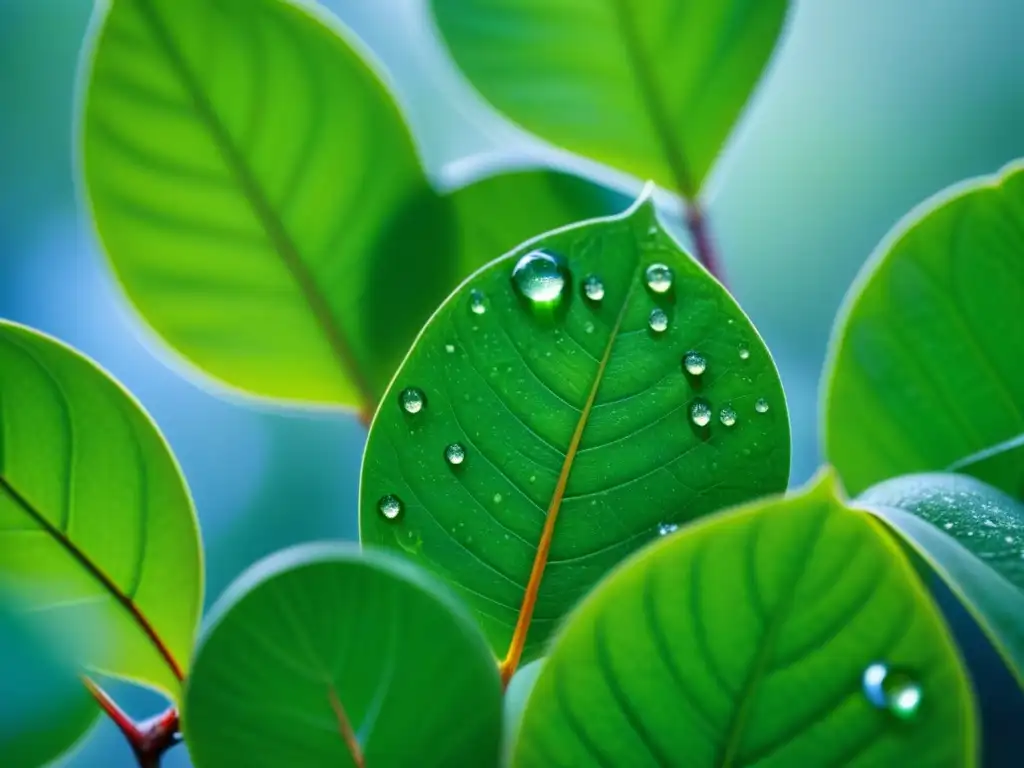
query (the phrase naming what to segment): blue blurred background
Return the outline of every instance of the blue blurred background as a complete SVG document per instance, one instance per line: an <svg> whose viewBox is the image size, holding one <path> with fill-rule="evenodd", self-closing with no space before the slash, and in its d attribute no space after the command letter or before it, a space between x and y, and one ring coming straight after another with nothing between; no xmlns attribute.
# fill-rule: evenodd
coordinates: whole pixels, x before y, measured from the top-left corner
<svg viewBox="0 0 1024 768"><path fill-rule="evenodd" d="M710 212L733 292L761 330L783 373L794 430L793 483L805 481L818 463L817 386L831 322L846 289L872 248L908 209L943 187L966 177L992 172L1024 152L1024 2L1015 0L797 0L789 27L769 72L711 180ZM77 206L72 154L76 62L91 10L89 0L0 0L0 315L47 331L94 357L131 389L159 422L183 466L199 509L208 556L207 604L251 561L288 544L316 538L356 536L356 495L364 429L350 416L273 411L211 393L169 366L159 344L130 316L99 255L89 224ZM364 39L390 73L432 176L440 180L458 159L493 149L542 158L549 150L502 119L476 97L434 40L424 0L331 0L327 5ZM81 767L133 765L127 749L109 722L64 764ZM151 715L158 703L141 693L125 699L134 715ZM188 766L184 749L175 749L164 763L170 768Z"/></svg>

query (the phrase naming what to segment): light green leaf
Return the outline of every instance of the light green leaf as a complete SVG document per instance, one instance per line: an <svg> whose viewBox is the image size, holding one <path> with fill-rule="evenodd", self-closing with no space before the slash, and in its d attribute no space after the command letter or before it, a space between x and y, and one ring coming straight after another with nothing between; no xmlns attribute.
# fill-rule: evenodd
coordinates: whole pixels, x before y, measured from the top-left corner
<svg viewBox="0 0 1024 768"><path fill-rule="evenodd" d="M1024 505L996 489L971 477L952 474L929 473L896 478L874 486L859 497L858 502L878 515L912 546L949 586L979 623L1020 684L1024 688Z"/></svg>
<svg viewBox="0 0 1024 768"><path fill-rule="evenodd" d="M599 188L578 181L575 186L593 190L550 210L542 207L549 176L527 174L508 184L518 192L519 220L486 225L496 236L483 242L465 232L460 213L502 190L497 180L442 196L424 178L409 132L374 66L352 36L311 7L285 0L114 0L100 12L85 76L83 167L85 186L98 233L116 275L136 310L179 355L224 385L265 397L349 406L369 415L423 322L464 275L540 230L622 208L591 207Z"/></svg>
<svg viewBox="0 0 1024 768"><path fill-rule="evenodd" d="M50 613L75 638L86 669L147 683L176 698L190 659L202 598L202 561L194 509L178 466L154 423L130 395L92 362L53 339L17 325L0 321L0 577L38 610Z"/></svg>
<svg viewBox="0 0 1024 768"><path fill-rule="evenodd" d="M872 517L845 508L827 475L795 497L758 502L690 526L635 555L604 581L573 613L555 641L527 705L513 764L519 768L556 765L790 768L794 766L842 766L852 768L907 765L940 768L975 765L977 730L970 683L942 617L899 547Z"/></svg>
<svg viewBox="0 0 1024 768"><path fill-rule="evenodd" d="M789 464L789 425L781 382L767 349L735 301L665 233L646 198L625 214L559 230L532 240L473 275L447 300L424 329L393 382L372 425L363 465L360 507L362 541L403 550L456 585L477 616L497 654L525 645L525 660L534 657L563 615L612 566L668 528L738 502L786 488ZM520 260L543 266L545 253L564 264L565 274L535 283L542 292L565 280L560 301L534 304L513 286L512 271ZM648 287L647 269L660 263L673 273L671 287L661 294ZM446 448L458 444L465 459L455 466L446 461ZM600 300L585 296L589 276L601 281ZM402 403L408 387L421 391L426 404ZM659 333L650 327L652 314L663 313L667 328ZM686 373L683 360L692 351L691 366L704 373ZM510 658L504 672L514 671L517 658Z"/></svg>
<svg viewBox="0 0 1024 768"><path fill-rule="evenodd" d="M186 695L183 730L196 768L279 768L283 766L363 766L382 768L405 766L496 766L501 736L501 692L494 661L472 619L444 586L410 564L381 552L359 552L354 546L322 544L291 548L256 564L233 585L215 608L200 644Z"/></svg>
<svg viewBox="0 0 1024 768"><path fill-rule="evenodd" d="M457 64L486 99L513 120L550 142L659 184L691 199L695 198L760 77L781 32L787 9L787 0L724 0L716 2L691 2L687 0L432 0L432 8L439 28Z"/></svg>
<svg viewBox="0 0 1024 768"><path fill-rule="evenodd" d="M878 249L849 294L833 334L831 358L826 371L824 413L826 453L853 494L890 477L916 472L943 470L956 466L1012 494L1024 497L1024 465L1012 451L997 457L999 445L1024 433L1024 336L1019 329L1024 296L1024 166L1017 163L994 177L975 180L943 193L908 214ZM992 453L990 462L962 463L979 452Z"/></svg>

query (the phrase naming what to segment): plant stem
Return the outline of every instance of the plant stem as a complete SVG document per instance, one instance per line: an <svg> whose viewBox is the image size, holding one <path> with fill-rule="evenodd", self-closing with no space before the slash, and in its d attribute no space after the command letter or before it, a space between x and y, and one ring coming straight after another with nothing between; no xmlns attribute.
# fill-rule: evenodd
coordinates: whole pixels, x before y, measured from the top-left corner
<svg viewBox="0 0 1024 768"><path fill-rule="evenodd" d="M161 714L140 723L134 722L99 685L89 678L83 676L82 680L86 688L126 738L141 768L159 768L163 754L181 741L179 715L175 707L171 707Z"/></svg>
<svg viewBox="0 0 1024 768"><path fill-rule="evenodd" d="M724 273L716 251L707 216L699 201L694 200L685 207L685 220L692 239L698 260L723 286L727 286Z"/></svg>

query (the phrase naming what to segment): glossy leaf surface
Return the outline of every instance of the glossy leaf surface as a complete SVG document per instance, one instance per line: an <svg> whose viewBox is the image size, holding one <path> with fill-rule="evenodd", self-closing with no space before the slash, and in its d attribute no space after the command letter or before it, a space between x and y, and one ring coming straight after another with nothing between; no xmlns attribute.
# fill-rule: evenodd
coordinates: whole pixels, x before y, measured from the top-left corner
<svg viewBox="0 0 1024 768"><path fill-rule="evenodd" d="M83 165L85 186L99 236L120 282L137 311L179 355L224 385L264 397L349 406L369 414L419 328L462 276L540 230L622 208L589 207L598 190L560 201L562 208L543 205L547 174L524 174L513 184L524 231L517 221L484 224L495 236L484 242L464 233L460 210L500 191L501 181L441 196L429 186L399 111L378 75L349 35L309 6L282 0L113 0L99 18L85 83Z"/></svg>
<svg viewBox="0 0 1024 768"><path fill-rule="evenodd" d="M10 583L17 593L76 638L79 657L86 668L151 684L176 697L190 658L201 605L202 565L196 520L188 492L168 445L141 406L94 363L54 340L23 327L0 321L0 580Z"/></svg>
<svg viewBox="0 0 1024 768"><path fill-rule="evenodd" d="M906 765L948 768L975 764L976 728L969 681L941 616L899 546L872 517L843 507L827 478L797 497L759 502L692 525L635 555L586 598L557 637L527 704L514 760L516 768L558 765L729 767L847 766L860 768Z"/></svg>
<svg viewBox="0 0 1024 768"><path fill-rule="evenodd" d="M1024 434L1024 334L1020 330L1020 311L1024 301L1024 168L1016 164L995 177L972 182L940 195L909 214L879 249L852 290L833 336L831 362L827 371L824 413L826 453L853 494L883 480L903 474L959 467L1016 496L1024 496L1024 462L1018 449L979 464L966 460Z"/></svg>
<svg viewBox="0 0 1024 768"><path fill-rule="evenodd" d="M1020 683L1024 687L1024 505L1004 493L973 478L961 475L932 473L900 477L882 483L866 491L857 501L881 517L924 558L962 601L979 623Z"/></svg>
<svg viewBox="0 0 1024 768"><path fill-rule="evenodd" d="M185 700L184 733L196 768L363 765L383 768L405 766L496 766L501 735L501 693L494 661L472 619L444 587L423 571L384 552L359 552L354 546L304 545L273 555L244 574L218 603L200 644Z"/></svg>
<svg viewBox="0 0 1024 768"><path fill-rule="evenodd" d="M695 198L760 77L779 36L787 9L786 0L726 0L714 3L679 0L431 0L437 24L457 64L484 97L513 120L548 141L666 187L689 198Z"/></svg>
<svg viewBox="0 0 1024 768"><path fill-rule="evenodd" d="M373 423L364 459L360 504L362 541L403 550L453 583L478 616L497 655L505 654L525 602L532 568L542 573L524 659L534 656L564 614L609 568L668 528L729 505L785 488L789 463L789 430L785 401L776 369L761 339L732 298L663 231L648 200L623 215L565 228L531 241L473 275L441 307L422 332L392 384ZM541 252L565 263L561 299L547 304L532 302L514 286L512 271L522 258L533 265ZM662 294L648 287L647 269L660 264L672 272L671 287ZM684 372L687 352L699 353L705 367L698 376ZM664 313L666 329L658 333L650 327L652 314ZM446 455L450 446L463 449L462 463L452 463ZM557 284L551 275L533 286L544 292ZM586 298L594 283L600 281L602 298ZM722 422L733 411L731 427Z"/></svg>

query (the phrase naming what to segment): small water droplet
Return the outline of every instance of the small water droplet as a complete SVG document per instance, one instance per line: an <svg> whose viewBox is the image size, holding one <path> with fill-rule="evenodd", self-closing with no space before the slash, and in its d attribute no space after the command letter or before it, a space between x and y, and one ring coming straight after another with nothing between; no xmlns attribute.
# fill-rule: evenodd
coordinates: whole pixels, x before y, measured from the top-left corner
<svg viewBox="0 0 1024 768"><path fill-rule="evenodd" d="M502 495L499 493L495 493L493 497L493 501L497 504L502 502Z"/></svg>
<svg viewBox="0 0 1024 768"><path fill-rule="evenodd" d="M538 304L547 304L558 301L562 296L568 281L568 271L562 259L546 251L536 250L526 254L519 259L512 271L512 281L518 292L530 302Z"/></svg>
<svg viewBox="0 0 1024 768"><path fill-rule="evenodd" d="M536 475L531 475L529 478L529 482L533 484L536 480Z"/></svg>
<svg viewBox="0 0 1024 768"><path fill-rule="evenodd" d="M595 328L594 323L587 321L584 326L585 333L590 334L594 332Z"/></svg>
<svg viewBox="0 0 1024 768"><path fill-rule="evenodd" d="M459 443L452 443L447 446L445 450L445 458L448 464L454 466L460 465L464 462L466 455L464 447Z"/></svg>
<svg viewBox="0 0 1024 768"><path fill-rule="evenodd" d="M393 494L386 494L379 499L378 506L378 510L383 517L389 520L394 520L399 517L403 509L403 505L399 497Z"/></svg>
<svg viewBox="0 0 1024 768"><path fill-rule="evenodd" d="M583 283L583 288L586 298L595 302L599 302L603 300L605 293L605 289L602 281L598 276L591 274L586 277Z"/></svg>
<svg viewBox="0 0 1024 768"><path fill-rule="evenodd" d="M660 308L656 308L651 311L649 319L649 327L658 334L666 330L668 326L668 315Z"/></svg>
<svg viewBox="0 0 1024 768"><path fill-rule="evenodd" d="M1012 544L1016 541L1015 540L1013 536L1005 536L1004 538L1004 542L1008 544Z"/></svg>
<svg viewBox="0 0 1024 768"><path fill-rule="evenodd" d="M665 536L674 532L678 530L678 524L674 523L659 523L657 530L659 536Z"/></svg>
<svg viewBox="0 0 1024 768"><path fill-rule="evenodd" d="M719 416L720 422L725 426L729 427L734 426L737 420L737 413L732 407L726 407L721 410Z"/></svg>
<svg viewBox="0 0 1024 768"><path fill-rule="evenodd" d="M423 410L426 405L426 397L423 391L416 387L406 387L401 392L399 398L401 406L407 413L414 414L418 413Z"/></svg>
<svg viewBox="0 0 1024 768"><path fill-rule="evenodd" d="M952 522L945 522L943 526L945 530L950 530L954 527L954 523Z"/></svg>
<svg viewBox="0 0 1024 768"><path fill-rule="evenodd" d="M761 413L766 413L769 409L769 405L766 399L763 398L759 398L754 405L756 412Z"/></svg>
<svg viewBox="0 0 1024 768"><path fill-rule="evenodd" d="M738 351L739 356L741 360L747 360L750 356L750 352L748 348L744 346L741 346Z"/></svg>
<svg viewBox="0 0 1024 768"><path fill-rule="evenodd" d="M454 353L455 351L455 347L453 344L449 343L444 345L445 351L450 354Z"/></svg>
<svg viewBox="0 0 1024 768"><path fill-rule="evenodd" d="M486 298L483 292L477 289L472 289L470 292L470 309L474 314L481 315L486 312Z"/></svg>
<svg viewBox="0 0 1024 768"><path fill-rule="evenodd" d="M656 235L658 231L658 229L657 225L650 225L647 231L648 236L649 235Z"/></svg>
<svg viewBox="0 0 1024 768"><path fill-rule="evenodd" d="M651 265L646 269L645 276L647 286L654 292L660 294L666 293L671 289L673 280L673 272L667 265L656 263Z"/></svg>
<svg viewBox="0 0 1024 768"><path fill-rule="evenodd" d="M700 427L707 426L711 419L711 409L708 403L703 400L696 400L691 404L690 411L690 416L693 423Z"/></svg>
<svg viewBox="0 0 1024 768"><path fill-rule="evenodd" d="M906 671L891 668L884 663L876 662L868 666L863 673L862 684L865 696L872 705L879 709L887 711L899 719L910 720L918 713L922 699L922 690L920 684Z"/></svg>
<svg viewBox="0 0 1024 768"><path fill-rule="evenodd" d="M706 359L699 353L695 351L690 351L684 356L683 363L685 370L690 374L694 376L701 376L705 371L707 366Z"/></svg>
<svg viewBox="0 0 1024 768"><path fill-rule="evenodd" d="M994 523L991 519L987 518L986 517L983 521L983 525L990 528L994 528L998 527L996 523Z"/></svg>

